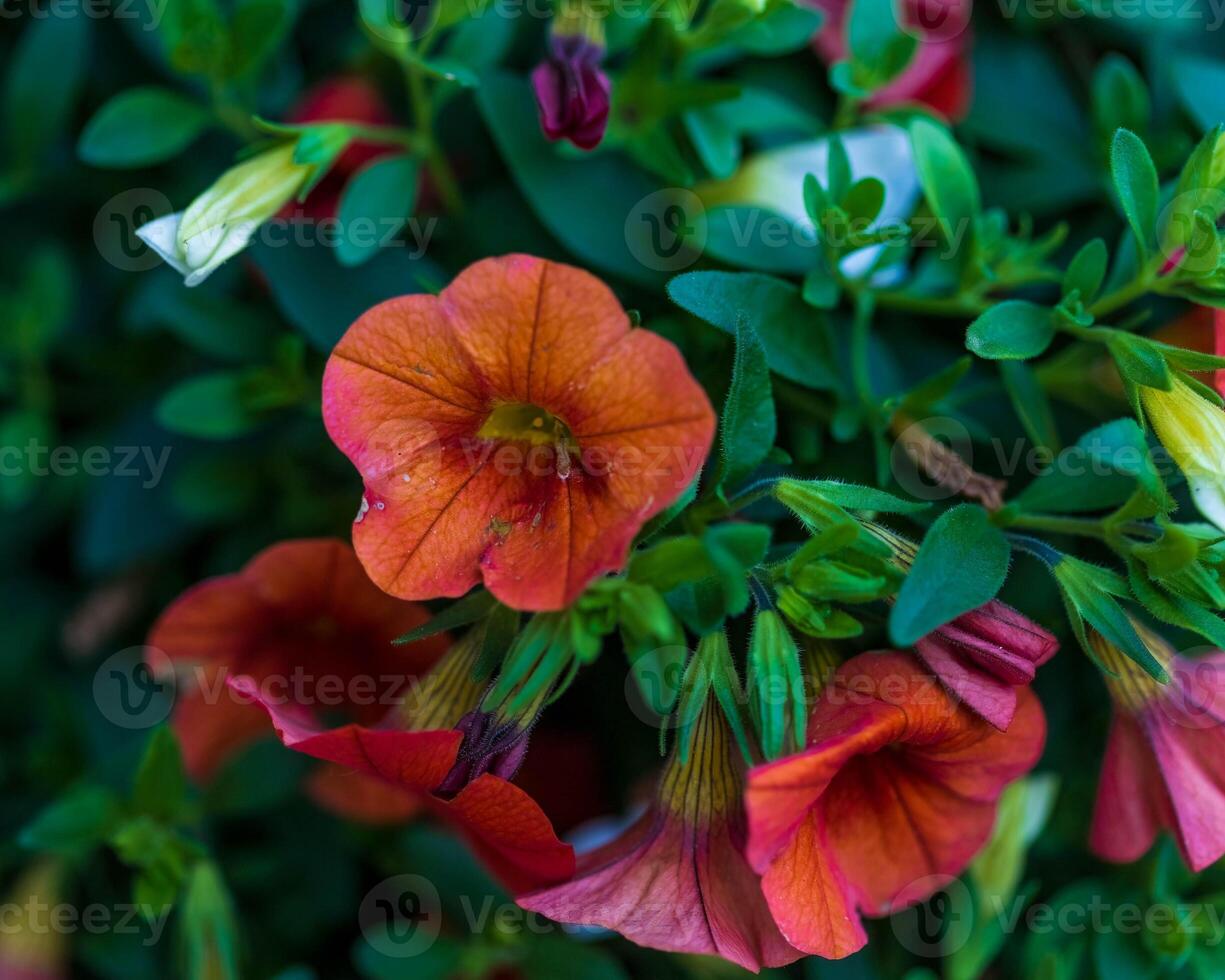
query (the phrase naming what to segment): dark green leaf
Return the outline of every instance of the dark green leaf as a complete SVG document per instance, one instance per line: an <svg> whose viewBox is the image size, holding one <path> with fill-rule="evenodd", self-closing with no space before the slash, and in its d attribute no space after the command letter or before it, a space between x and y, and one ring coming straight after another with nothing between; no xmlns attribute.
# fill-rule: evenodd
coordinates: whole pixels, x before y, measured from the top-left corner
<svg viewBox="0 0 1225 980"><path fill-rule="evenodd" d="M982 358L996 360L1023 360L1041 355L1050 344L1056 332L1051 310L1023 300L1007 300L992 306L971 324L967 333L966 347Z"/></svg>
<svg viewBox="0 0 1225 980"><path fill-rule="evenodd" d="M479 588L450 605L432 618L426 623L404 634L392 642L398 645L411 643L440 633L471 624L484 617L493 610L498 601L483 588Z"/></svg>
<svg viewBox="0 0 1225 980"><path fill-rule="evenodd" d="M909 646L935 629L994 598L1007 576L1010 550L1003 533L991 524L985 511L975 505L961 504L943 514L927 532L890 613L889 631L892 641L900 646Z"/></svg>
<svg viewBox="0 0 1225 980"><path fill-rule="evenodd" d="M356 266L373 257L380 247L393 240L412 213L419 185L419 162L406 154L380 158L356 173L347 185L339 207L339 220L342 236L337 246L337 257L343 265Z"/></svg>
<svg viewBox="0 0 1225 980"><path fill-rule="evenodd" d="M797 288L788 282L768 276L750 273L694 272L675 277L668 284L668 293L673 302L704 320L734 336L742 319L750 325L764 349L769 367L784 378L817 390L839 390L842 384L834 358L827 325L822 315L804 302Z"/></svg>
<svg viewBox="0 0 1225 980"><path fill-rule="evenodd" d="M86 126L78 144L78 153L82 160L95 166L120 168L145 166L169 159L189 146L210 122L209 112L195 102L170 90L156 87L142 87L127 90L115 96L102 106Z"/></svg>
<svg viewBox="0 0 1225 980"><path fill-rule="evenodd" d="M1155 165L1143 141L1129 130L1119 129L1115 134L1111 149L1111 175L1120 204L1142 253L1150 254L1156 246L1156 233L1158 194L1158 177Z"/></svg>
<svg viewBox="0 0 1225 980"><path fill-rule="evenodd" d="M721 483L734 489L764 461L774 443L776 432L776 418L766 353L748 321L744 319L739 324L731 383L720 422L720 439L722 454Z"/></svg>

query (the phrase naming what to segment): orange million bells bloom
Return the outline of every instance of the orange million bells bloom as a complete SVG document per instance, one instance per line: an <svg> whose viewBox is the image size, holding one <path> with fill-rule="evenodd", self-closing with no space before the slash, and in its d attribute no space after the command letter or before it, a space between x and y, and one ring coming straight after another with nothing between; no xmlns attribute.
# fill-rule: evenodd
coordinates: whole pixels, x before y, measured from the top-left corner
<svg viewBox="0 0 1225 980"><path fill-rule="evenodd" d="M424 607L387 596L370 582L349 545L329 538L283 542L257 555L241 571L202 582L179 597L158 619L149 638L151 668L173 668L182 679L172 721L193 778L205 780L250 742L274 730L287 747L329 763L313 772L307 790L319 805L349 819L382 824L402 821L424 809L458 828L494 874L514 891L566 879L575 868L572 848L558 840L546 815L529 795L510 782L527 748L526 731L487 732L487 719L477 709L486 684L476 681L474 667L484 633L478 626L456 642L441 634L404 647L390 641L428 620ZM319 717L340 710L352 723L324 730Z"/></svg>
<svg viewBox="0 0 1225 980"><path fill-rule="evenodd" d="M644 522L676 500L699 473L712 441L716 416L674 345L647 330L634 327L612 292L594 276L571 267L522 254L480 261L463 271L439 296L412 295L386 301L360 317L336 346L324 374L323 407L328 433L363 475L365 490L352 535L357 554L376 585L405 599L460 596L481 580L506 605L527 610L558 610L572 602L592 578L623 566L630 543Z"/></svg>
<svg viewBox="0 0 1225 980"><path fill-rule="evenodd" d="M748 860L759 873L770 910L785 939L803 952L839 959L863 947L867 938L859 915L884 916L923 899L964 868L990 836L1001 791L1035 765L1045 741L1045 721L1039 702L1028 688L1019 689L1016 713L1007 732L1001 732L956 703L907 653L870 651L842 664L817 700L808 723L806 749L750 771L746 796L749 824Z"/></svg>

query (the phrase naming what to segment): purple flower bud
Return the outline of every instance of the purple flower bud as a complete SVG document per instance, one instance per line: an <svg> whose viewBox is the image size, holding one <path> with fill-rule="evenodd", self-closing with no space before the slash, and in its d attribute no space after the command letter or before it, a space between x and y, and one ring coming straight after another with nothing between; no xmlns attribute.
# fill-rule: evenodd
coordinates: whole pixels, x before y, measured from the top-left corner
<svg viewBox="0 0 1225 980"><path fill-rule="evenodd" d="M555 34L550 39L550 56L532 72L532 81L540 113L543 131L550 140L567 139L581 149L590 150L599 144L605 134L610 104L610 82L600 67L604 52L603 46L582 34Z"/></svg>

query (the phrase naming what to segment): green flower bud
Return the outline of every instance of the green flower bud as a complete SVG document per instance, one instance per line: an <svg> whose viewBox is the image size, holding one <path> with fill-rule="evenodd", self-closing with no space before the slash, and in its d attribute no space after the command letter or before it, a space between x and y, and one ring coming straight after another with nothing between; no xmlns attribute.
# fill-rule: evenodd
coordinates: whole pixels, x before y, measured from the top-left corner
<svg viewBox="0 0 1225 980"><path fill-rule="evenodd" d="M748 650L748 685L751 711L765 759L773 760L803 745L806 720L805 690L798 648L778 612L765 610L758 613L754 621Z"/></svg>

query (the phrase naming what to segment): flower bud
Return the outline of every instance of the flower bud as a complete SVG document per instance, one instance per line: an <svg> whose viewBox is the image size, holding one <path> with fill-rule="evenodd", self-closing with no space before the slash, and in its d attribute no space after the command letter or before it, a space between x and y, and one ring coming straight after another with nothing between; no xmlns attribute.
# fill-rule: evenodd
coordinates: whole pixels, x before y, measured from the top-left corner
<svg viewBox="0 0 1225 980"><path fill-rule="evenodd" d="M752 715L756 725L763 754L767 760L773 760L803 745L806 722L804 680L802 675L798 648L778 612L763 609L755 618L750 638L748 656L748 685Z"/></svg>
<svg viewBox="0 0 1225 980"><path fill-rule="evenodd" d="M1175 378L1169 391L1143 386L1139 390L1145 412L1158 438L1185 475L1195 504L1199 511L1219 528L1225 529L1225 411L1200 396L1183 379Z"/></svg>
<svg viewBox="0 0 1225 980"><path fill-rule="evenodd" d="M138 236L184 277L185 285L192 287L202 282L221 264L246 247L259 225L273 216L304 187L316 169L316 164L295 163L296 142L285 142L231 168L183 211L157 218L137 230Z"/></svg>
<svg viewBox="0 0 1225 980"><path fill-rule="evenodd" d="M610 107L610 82L600 67L605 52L603 21L580 2L569 2L564 4L554 20L549 42L549 56L533 70L532 79L544 133L551 140L566 139L581 149L590 150L600 143L605 133Z"/></svg>

